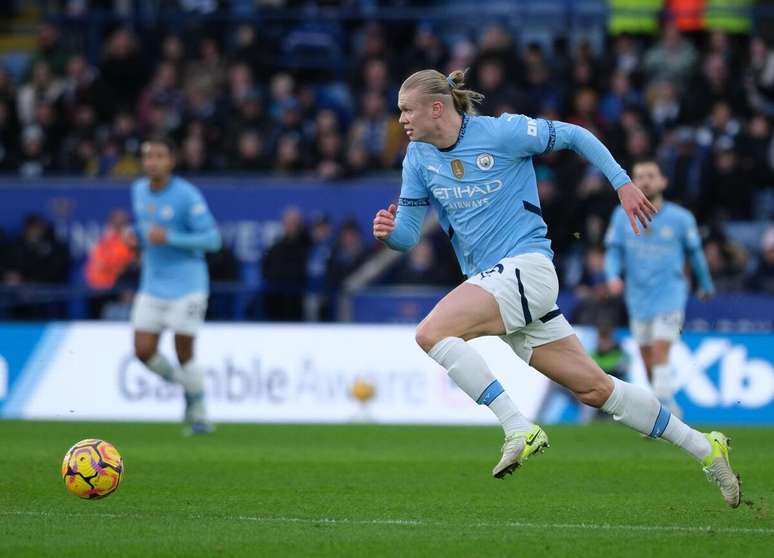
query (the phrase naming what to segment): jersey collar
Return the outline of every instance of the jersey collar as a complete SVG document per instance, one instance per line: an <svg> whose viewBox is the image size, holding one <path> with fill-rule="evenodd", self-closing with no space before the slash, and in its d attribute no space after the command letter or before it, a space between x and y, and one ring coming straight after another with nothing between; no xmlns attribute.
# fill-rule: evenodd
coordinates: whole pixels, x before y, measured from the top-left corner
<svg viewBox="0 0 774 558"><path fill-rule="evenodd" d="M446 148L439 148L439 151L443 152L447 152L451 151L456 148L464 136L465 134L469 118L467 114L462 113L462 120L460 128L457 139L454 144Z"/></svg>

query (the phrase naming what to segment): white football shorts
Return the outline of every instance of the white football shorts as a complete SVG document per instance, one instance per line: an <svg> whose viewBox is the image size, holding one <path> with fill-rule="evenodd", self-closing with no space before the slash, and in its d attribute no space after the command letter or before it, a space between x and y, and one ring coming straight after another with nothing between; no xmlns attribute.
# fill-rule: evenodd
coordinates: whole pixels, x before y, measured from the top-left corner
<svg viewBox="0 0 774 558"><path fill-rule="evenodd" d="M178 334L195 336L204 321L207 307L208 297L206 293L196 292L174 299L162 299L141 292L135 296L131 314L131 322L134 330L153 333L158 333L167 328Z"/></svg>
<svg viewBox="0 0 774 558"><path fill-rule="evenodd" d="M468 278L467 282L481 287L494 296L498 304L506 332L501 339L508 344L521 359L529 363L534 348L572 335L574 331L560 311L556 303L558 292L558 280L553 263L548 257L537 253L529 253L502 259L495 267Z"/></svg>
<svg viewBox="0 0 774 558"><path fill-rule="evenodd" d="M631 332L636 341L640 346L649 345L658 340L667 341L671 343L679 340L684 321L684 313L681 311L667 313L658 315L649 320L630 320L630 326Z"/></svg>

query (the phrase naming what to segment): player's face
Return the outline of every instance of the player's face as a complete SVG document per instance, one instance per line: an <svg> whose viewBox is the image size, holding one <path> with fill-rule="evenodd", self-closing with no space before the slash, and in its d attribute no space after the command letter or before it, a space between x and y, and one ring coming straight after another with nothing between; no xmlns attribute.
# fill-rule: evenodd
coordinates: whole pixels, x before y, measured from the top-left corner
<svg viewBox="0 0 774 558"><path fill-rule="evenodd" d="M635 184L651 202L655 198L656 198L665 190L667 183L666 177L660 171L658 165L651 163L640 163L635 165L633 172L633 180Z"/></svg>
<svg viewBox="0 0 774 558"><path fill-rule="evenodd" d="M405 91L401 90L399 93L398 104L400 115L399 121L411 141L421 141L427 138L431 133L434 128L434 105L438 101L433 101L432 97L421 95L418 91L414 90Z"/></svg>
<svg viewBox="0 0 774 558"><path fill-rule="evenodd" d="M142 153L142 166L146 175L152 179L163 179L171 174L174 164L174 158L168 147L162 143L155 143L147 142L142 145L141 151Z"/></svg>

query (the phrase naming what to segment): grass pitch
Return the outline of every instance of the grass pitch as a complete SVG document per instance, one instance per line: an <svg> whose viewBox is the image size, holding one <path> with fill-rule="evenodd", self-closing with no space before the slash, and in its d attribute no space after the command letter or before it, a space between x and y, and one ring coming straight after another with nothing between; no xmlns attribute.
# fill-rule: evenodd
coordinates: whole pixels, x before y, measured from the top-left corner
<svg viewBox="0 0 774 558"><path fill-rule="evenodd" d="M774 500L774 429L728 428L725 432L733 438L732 462L742 477L744 494L741 508L730 510L690 456L666 443L647 440L616 424L547 427L552 447L502 482L491 478L490 470L499 457L500 429L373 426L222 425L212 437L183 438L177 424L0 422L0 556L432 556L681 556L749 557L774 555L774 521L768 507ZM67 493L58 474L62 457L72 443L87 437L100 437L115 444L124 457L126 473L118 492L100 501L82 501Z"/></svg>

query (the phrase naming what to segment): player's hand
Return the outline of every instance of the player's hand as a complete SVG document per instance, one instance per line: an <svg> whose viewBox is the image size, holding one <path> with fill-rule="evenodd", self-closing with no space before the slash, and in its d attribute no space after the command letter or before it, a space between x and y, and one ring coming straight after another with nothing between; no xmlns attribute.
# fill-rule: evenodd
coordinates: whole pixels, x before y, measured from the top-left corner
<svg viewBox="0 0 774 558"><path fill-rule="evenodd" d="M167 230L164 228L157 225L153 225L150 229L148 233L148 242L153 245L162 245L167 243Z"/></svg>
<svg viewBox="0 0 774 558"><path fill-rule="evenodd" d="M608 292L612 297L617 297L621 295L624 289L624 283L622 279L618 277L611 279L607 282L607 286Z"/></svg>
<svg viewBox="0 0 774 558"><path fill-rule="evenodd" d="M122 231L122 237L126 244L132 248L137 248L138 244L137 236L133 230L129 228L127 228Z"/></svg>
<svg viewBox="0 0 774 558"><path fill-rule="evenodd" d="M388 209L382 209L378 211L373 221L373 236L380 241L384 241L391 233L395 227L395 217L397 210L397 206L391 203Z"/></svg>
<svg viewBox="0 0 774 558"><path fill-rule="evenodd" d="M639 189L632 183L628 183L618 189L618 195L622 206L629 219L632 228L636 235L640 234L639 228L637 224L638 219L644 228L648 228L650 222L657 212L656 208Z"/></svg>

